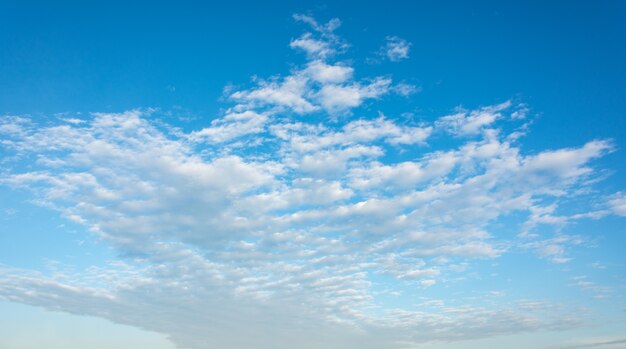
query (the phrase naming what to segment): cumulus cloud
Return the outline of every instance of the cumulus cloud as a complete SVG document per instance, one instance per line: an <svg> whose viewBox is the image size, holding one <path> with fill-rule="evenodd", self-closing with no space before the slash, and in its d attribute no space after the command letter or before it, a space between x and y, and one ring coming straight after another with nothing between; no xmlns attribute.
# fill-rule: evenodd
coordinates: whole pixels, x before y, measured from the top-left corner
<svg viewBox="0 0 626 349"><path fill-rule="evenodd" d="M339 110L343 110L356 107L362 104L365 99L378 98L388 92L391 81L385 78L378 78L371 82L363 85L357 83L349 85L337 85L329 84L322 87L319 91L318 96L319 102L323 108L331 112Z"/></svg>
<svg viewBox="0 0 626 349"><path fill-rule="evenodd" d="M297 338L298 348L393 348L436 340L457 340L536 330L567 328L577 325L576 310L550 303L512 302L446 305L425 309L408 301L403 308L381 300L380 279L387 280L384 288L400 297L417 299L426 288L446 287L476 260L495 259L511 251L530 251L557 264L569 261L568 248L583 243L577 236L536 231L543 225L564 226L573 221L610 214L581 206L581 212L559 213L560 205L594 183L594 160L613 150L611 141L593 140L576 147L530 152L513 143L500 123L517 110L510 102L455 112L416 125L387 115L336 118L393 90L390 77L355 80L353 66L329 60L338 50L337 19L322 25L310 16L296 15L295 20L306 23L313 32L298 38L323 42L291 45L308 53L307 62L285 76L259 80L251 88L228 92L229 100L236 103L205 126L186 132L172 126L155 111L138 109L117 113L95 113L78 123L13 116L0 118L1 147L16 157L3 160L0 184L31 193L33 200L82 227L118 252L119 260L66 275L0 266L0 298L78 314L97 316L166 334L182 348L291 348ZM515 238L500 232L494 225L513 214L517 217ZM622 215L623 195L619 194L609 200L612 212Z"/></svg>
<svg viewBox="0 0 626 349"><path fill-rule="evenodd" d="M229 98L239 103L238 109L246 109L266 107L276 111L292 111L299 114L306 114L321 110L331 113L338 113L347 111L360 106L368 99L377 99L391 91L391 79L384 77L378 77L368 81L352 81L354 68L342 63L331 64L317 59L309 62L305 68L294 72L288 76L267 81L261 80L257 86L247 90L241 90L230 93ZM400 93L410 93L410 87L393 87Z"/></svg>
<svg viewBox="0 0 626 349"><path fill-rule="evenodd" d="M328 83L342 83L350 79L352 76L354 69L351 67L339 64L335 65L331 65L327 64L322 61L313 61L308 64L306 71L308 74L314 81L325 84Z"/></svg>

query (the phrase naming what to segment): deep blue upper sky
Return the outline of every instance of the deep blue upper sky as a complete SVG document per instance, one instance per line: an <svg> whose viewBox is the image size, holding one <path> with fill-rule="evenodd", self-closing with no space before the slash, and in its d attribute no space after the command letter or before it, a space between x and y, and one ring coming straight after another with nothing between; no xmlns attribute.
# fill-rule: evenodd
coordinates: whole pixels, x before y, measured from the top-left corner
<svg viewBox="0 0 626 349"><path fill-rule="evenodd" d="M623 23L626 7L622 1L521 1L515 2L481 1L464 4L448 1L388 1L382 2L364 1L325 5L280 1L219 3L200 5L189 2L106 2L88 5L81 2L57 2L4 1L0 13L0 110L4 113L23 113L107 110L149 106L167 108L177 105L200 111L216 111L216 98L227 83L247 81L251 74L265 75L284 70L289 57L297 55L286 45L293 36L291 13L310 12L321 18L340 17L344 23L340 33L351 41L355 56L374 51L386 35L398 35L413 43L413 60L385 71L411 77L422 85L424 92L414 103L434 109L448 109L459 104L472 105L479 101L505 99L518 94L543 113L565 115L576 122L563 124L566 132L617 132L625 109L621 102L625 94L626 27ZM362 67L364 75L380 67Z"/></svg>

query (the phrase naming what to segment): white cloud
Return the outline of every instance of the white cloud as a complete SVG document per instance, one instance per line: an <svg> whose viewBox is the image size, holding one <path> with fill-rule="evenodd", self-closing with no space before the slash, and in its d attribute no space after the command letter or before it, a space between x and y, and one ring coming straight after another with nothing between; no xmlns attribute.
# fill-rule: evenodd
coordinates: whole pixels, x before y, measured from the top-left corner
<svg viewBox="0 0 626 349"><path fill-rule="evenodd" d="M470 112L462 111L458 113L440 118L437 122L438 127L445 129L449 132L461 136L470 136L478 134L487 126L491 125L493 123L501 116L500 112L510 107L512 102L508 101L498 105L490 106L483 108L479 110Z"/></svg>
<svg viewBox="0 0 626 349"><path fill-rule="evenodd" d="M301 123L293 124L276 124L269 128L276 137L288 142L290 151L305 152L311 152L331 147L352 145L362 143L368 143L383 140L390 145L401 145L424 144L432 131L432 127L428 126L420 127L400 126L382 116L372 120L359 119L348 122L339 130L334 130L319 126L307 125Z"/></svg>
<svg viewBox="0 0 626 349"><path fill-rule="evenodd" d="M431 180L441 179L451 171L456 165L456 160L453 155L449 154L437 154L434 158L424 160L423 164L419 162L404 162L393 165L386 165L374 162L368 167L355 168L350 172L351 185L358 188L375 187L410 189L421 183Z"/></svg>
<svg viewBox="0 0 626 349"><path fill-rule="evenodd" d="M228 114L222 118L213 121L209 127L190 133L190 139L194 141L199 141L206 140L213 143L221 143L229 141L241 136L260 133L264 131L264 127L268 119L267 115L248 110L240 113L232 113Z"/></svg>
<svg viewBox="0 0 626 349"><path fill-rule="evenodd" d="M528 114L530 110L527 106L528 105L521 103L523 104L518 105L518 109L511 113L511 117L512 119L521 120L526 119Z"/></svg>
<svg viewBox="0 0 626 349"><path fill-rule="evenodd" d="M300 159L299 168L304 174L316 177L320 176L324 177L329 175L333 176L340 175L345 172L347 163L351 159L366 157L377 157L384 153L377 147L353 146L338 150L327 150L305 155Z"/></svg>
<svg viewBox="0 0 626 349"><path fill-rule="evenodd" d="M590 172L591 168L582 166L590 160L601 156L605 154L613 148L610 142L606 141L591 141L584 145L584 147L577 149L563 149L555 151L549 151L543 152L535 156L528 158L525 164L529 171L537 172L542 171L550 171L562 178L567 178L580 176Z"/></svg>
<svg viewBox="0 0 626 349"><path fill-rule="evenodd" d="M328 42L321 40L315 39L312 34L306 33L300 37L291 41L290 43L290 47L296 49L301 49L305 51L309 57L318 58L325 58L335 53L335 50L330 46Z"/></svg>
<svg viewBox="0 0 626 349"><path fill-rule="evenodd" d="M325 24L320 24L311 16L299 14L293 14L294 20L308 24L318 36L311 33L306 33L297 39L291 40L290 47L304 50L310 59L325 59L344 49L348 46L333 32L342 24L340 20L336 18L332 19Z"/></svg>
<svg viewBox="0 0 626 349"><path fill-rule="evenodd" d="M409 54L411 43L405 40L395 36L390 36L386 38L386 43L384 47L383 45L382 51L389 60L393 62L397 62L409 58Z"/></svg>
<svg viewBox="0 0 626 349"><path fill-rule="evenodd" d="M400 83L393 86L392 87L393 92L399 95L406 97L416 93L421 92L421 88L414 85L404 83Z"/></svg>
<svg viewBox="0 0 626 349"><path fill-rule="evenodd" d="M306 69L306 73L314 80L320 83L326 84L329 83L336 84L345 82L351 78L354 70L352 67L340 65L329 65L321 61L317 60L309 63Z"/></svg>
<svg viewBox="0 0 626 349"><path fill-rule="evenodd" d="M335 17L325 24L319 24L316 19L311 16L307 15L299 14L294 14L293 16L294 20L303 22L310 25L312 29L313 29L324 34L331 34L341 25L341 21Z"/></svg>
<svg viewBox="0 0 626 349"><path fill-rule="evenodd" d="M289 76L280 82L261 82L258 88L247 91L237 91L231 94L230 98L236 101L243 102L251 102L253 107L257 104L262 105L275 105L281 107L286 107L297 113L307 113L319 109L308 100L306 95L309 94L308 80L302 76Z"/></svg>
<svg viewBox="0 0 626 349"><path fill-rule="evenodd" d="M384 78L378 78L370 83L363 85L359 84L345 85L339 85L329 84L322 87L318 93L317 97L322 107L330 112L343 110L353 108L362 104L365 99L378 98L388 92L391 80Z"/></svg>
<svg viewBox="0 0 626 349"><path fill-rule="evenodd" d="M346 111L358 107L367 99L376 99L389 92L391 80L386 78L378 78L368 83L349 82L352 72L352 68L339 65L332 66L315 60L306 69L286 77L282 81L260 82L258 88L234 92L229 96L234 101L246 104L245 109L268 106L273 106L293 111L299 114L310 113L322 109L330 113ZM311 82L317 82L320 86L315 86Z"/></svg>
<svg viewBox="0 0 626 349"><path fill-rule="evenodd" d="M432 286L436 284L436 281L431 279L424 279L426 280L421 280L420 283L423 287L428 287Z"/></svg>
<svg viewBox="0 0 626 349"><path fill-rule="evenodd" d="M60 119L68 123L73 124L81 124L85 122L84 120L76 118L62 118Z"/></svg>
<svg viewBox="0 0 626 349"><path fill-rule="evenodd" d="M626 216L626 194L622 193L617 193L609 200L609 204L614 213L621 216Z"/></svg>

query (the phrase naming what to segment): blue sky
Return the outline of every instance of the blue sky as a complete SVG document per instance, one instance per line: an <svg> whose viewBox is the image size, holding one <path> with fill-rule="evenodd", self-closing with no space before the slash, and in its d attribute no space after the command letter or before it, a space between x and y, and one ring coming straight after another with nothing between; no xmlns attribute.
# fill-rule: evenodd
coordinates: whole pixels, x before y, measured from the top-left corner
<svg viewBox="0 0 626 349"><path fill-rule="evenodd" d="M626 348L626 314L624 258L626 204L625 126L626 64L626 6L618 2L474 2L358 2L336 4L317 2L233 2L227 5L167 4L1 2L0 15L0 346L11 349L88 347L215 348L481 348L487 346L514 348Z"/></svg>

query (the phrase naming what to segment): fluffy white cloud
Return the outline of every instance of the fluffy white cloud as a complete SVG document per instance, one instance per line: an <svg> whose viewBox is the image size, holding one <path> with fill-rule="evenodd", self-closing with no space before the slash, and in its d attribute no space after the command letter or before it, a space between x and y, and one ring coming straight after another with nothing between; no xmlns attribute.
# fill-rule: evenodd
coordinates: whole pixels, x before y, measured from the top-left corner
<svg viewBox="0 0 626 349"><path fill-rule="evenodd" d="M460 136L470 136L478 134L486 127L492 124L501 116L501 112L511 106L511 102L509 101L497 105L485 107L475 111L468 112L463 110L458 113L440 118L437 122L437 126L447 130L447 131Z"/></svg>
<svg viewBox="0 0 626 349"><path fill-rule="evenodd" d="M365 167L355 168L350 172L351 181L351 185L358 188L365 188L369 187L380 188L389 188L406 189L413 188L419 184L430 180L441 179L451 171L456 165L456 158L450 153L437 154L432 157L421 162L404 162L392 165L386 165L375 162L371 163L370 167Z"/></svg>
<svg viewBox="0 0 626 349"><path fill-rule="evenodd" d="M270 127L273 134L280 139L289 143L287 151L310 152L333 147L353 145L361 143L370 143L382 140L390 145L403 145L424 144L432 131L432 127L428 126L419 127L401 126L383 117L379 117L371 120L359 119L351 121L342 126L340 131L317 125L307 125L300 123L277 124Z"/></svg>
<svg viewBox="0 0 626 349"><path fill-rule="evenodd" d="M237 91L231 94L230 98L239 102L246 102L251 103L250 107L268 105L272 105L289 108L297 113L306 113L314 111L319 108L306 98L309 93L308 80L302 76L289 76L280 82L261 82L258 88L248 91Z"/></svg>
<svg viewBox="0 0 626 349"><path fill-rule="evenodd" d="M391 79L379 77L367 82L359 82L351 81L354 68L340 64L330 65L319 60L310 61L306 68L296 71L291 75L284 78L271 81L260 81L257 87L248 90L234 91L229 97L240 104L239 108L249 109L259 107L277 107L281 110L290 110L299 114L310 113L322 109L330 113L344 112L360 106L365 100L378 98L388 93L391 89Z"/></svg>
<svg viewBox="0 0 626 349"><path fill-rule="evenodd" d="M351 78L354 70L352 67L341 65L331 65L327 64L322 61L317 60L309 63L306 69L306 72L313 80L323 84L331 83L336 84L345 82Z"/></svg>
<svg viewBox="0 0 626 349"><path fill-rule="evenodd" d="M319 101L322 107L331 112L341 110L357 107L366 99L373 98L377 98L387 93L391 82L389 79L381 78L365 85L358 84L346 85L335 85L329 84L322 87L318 94Z"/></svg>
<svg viewBox="0 0 626 349"><path fill-rule="evenodd" d="M268 116L264 114L260 114L253 111L248 110L240 113L232 113L228 114L222 118L213 121L209 127L190 133L190 139L194 141L208 141L214 143L223 143L248 134L257 134L263 132L265 124L268 120Z"/></svg>

